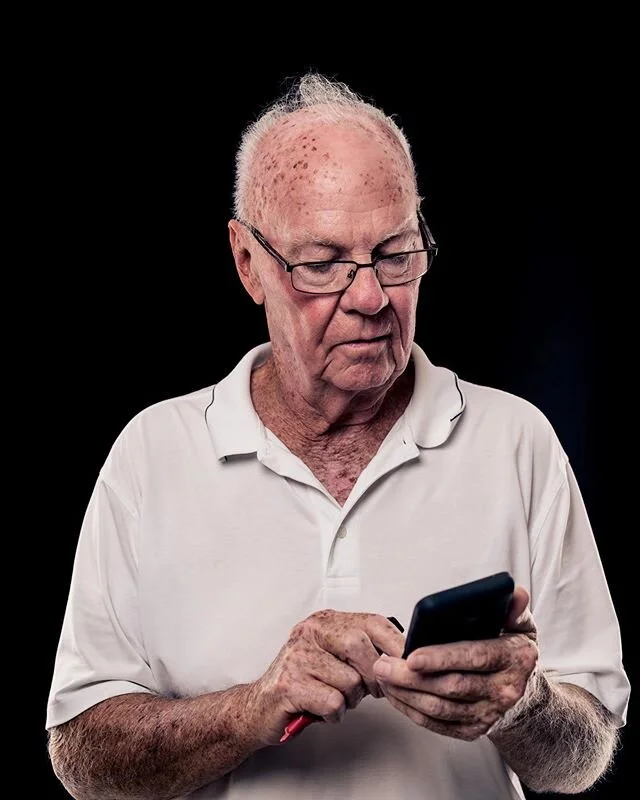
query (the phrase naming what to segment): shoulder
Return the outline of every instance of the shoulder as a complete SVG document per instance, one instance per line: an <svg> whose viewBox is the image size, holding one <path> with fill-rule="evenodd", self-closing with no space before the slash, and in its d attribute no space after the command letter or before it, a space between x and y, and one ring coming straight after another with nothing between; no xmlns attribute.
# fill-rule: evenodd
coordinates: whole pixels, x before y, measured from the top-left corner
<svg viewBox="0 0 640 800"><path fill-rule="evenodd" d="M460 390L465 398L465 405L471 416L495 418L501 418L504 423L514 423L549 432L553 429L551 422L542 410L536 405L522 396L497 388L456 377Z"/></svg>
<svg viewBox="0 0 640 800"><path fill-rule="evenodd" d="M534 472L541 470L554 472L560 477L565 475L568 457L553 424L545 413L535 404L523 397L505 390L464 380L458 379L458 383L465 400L465 407L461 425L471 437L480 437L488 448L512 454L521 465L527 464Z"/></svg>
<svg viewBox="0 0 640 800"><path fill-rule="evenodd" d="M243 430L250 426L255 417L250 394L250 381L252 369L268 353L269 345L259 345L244 355L230 372L225 375L217 382L186 393L165 398L143 408L130 419L116 438L106 463L115 463L124 466L124 461L155 469L158 463L190 455L195 458L207 458L215 439L214 433Z"/></svg>
<svg viewBox="0 0 640 800"><path fill-rule="evenodd" d="M205 423L205 414L215 394L215 383L191 392L162 399L143 408L132 417L124 427L116 440L115 444L126 441L133 442L143 437L151 436L155 438L164 434L176 427L191 427L195 424Z"/></svg>
<svg viewBox="0 0 640 800"><path fill-rule="evenodd" d="M157 456L161 453L170 454L180 441L197 438L200 427L206 433L206 413L215 391L215 384L191 392L162 399L143 408L132 417L124 426L113 442L101 470L102 477L110 482L120 482L122 477L137 471L142 464Z"/></svg>
<svg viewBox="0 0 640 800"><path fill-rule="evenodd" d="M211 385L199 388L191 392L163 399L145 407L132 418L126 427L125 431L153 429L163 426L171 421L189 423L195 420L204 420L204 415L215 395L216 383Z"/></svg>

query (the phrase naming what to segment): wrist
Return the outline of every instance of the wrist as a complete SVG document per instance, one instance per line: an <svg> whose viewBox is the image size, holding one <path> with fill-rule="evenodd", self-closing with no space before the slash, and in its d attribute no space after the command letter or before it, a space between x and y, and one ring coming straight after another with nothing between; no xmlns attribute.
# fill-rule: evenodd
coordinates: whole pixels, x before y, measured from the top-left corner
<svg viewBox="0 0 640 800"><path fill-rule="evenodd" d="M227 691L223 708L214 708L217 719L222 722L230 739L235 741L236 745L244 751L253 752L263 746L260 727L261 721L256 709L254 683L238 685Z"/></svg>
<svg viewBox="0 0 640 800"><path fill-rule="evenodd" d="M238 733L246 747L254 751L267 746L270 742L267 710L262 696L260 682L256 681L237 687L239 692L236 702L238 714L236 718L238 729Z"/></svg>
<svg viewBox="0 0 640 800"><path fill-rule="evenodd" d="M524 694L488 731L487 735L491 738L525 723L546 708L551 698L552 687L545 675L536 667L528 679Z"/></svg>

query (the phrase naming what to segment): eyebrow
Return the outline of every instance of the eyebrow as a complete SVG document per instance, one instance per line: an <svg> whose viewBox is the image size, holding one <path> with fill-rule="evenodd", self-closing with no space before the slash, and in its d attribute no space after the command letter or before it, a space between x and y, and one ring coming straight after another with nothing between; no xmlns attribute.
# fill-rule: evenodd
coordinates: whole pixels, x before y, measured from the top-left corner
<svg viewBox="0 0 640 800"><path fill-rule="evenodd" d="M292 239L288 248L291 254L290 257L294 257L306 248L315 247L337 251L344 251L348 249L345 246L333 240L302 233L297 235ZM407 220L394 232L392 232L374 246L372 252L380 248L394 240L415 232Z"/></svg>

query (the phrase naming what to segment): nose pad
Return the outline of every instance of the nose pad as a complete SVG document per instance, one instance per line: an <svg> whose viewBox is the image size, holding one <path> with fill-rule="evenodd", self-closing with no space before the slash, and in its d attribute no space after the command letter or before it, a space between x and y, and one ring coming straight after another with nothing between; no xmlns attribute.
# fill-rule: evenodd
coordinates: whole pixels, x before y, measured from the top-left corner
<svg viewBox="0 0 640 800"><path fill-rule="evenodd" d="M388 304L389 300L385 290L378 281L376 268L369 265L351 268L349 275L351 281L343 294L343 302L345 306L367 315L374 315L378 313ZM358 282L358 272L370 271L374 272L372 283L366 276Z"/></svg>
<svg viewBox="0 0 640 800"><path fill-rule="evenodd" d="M376 279L376 282L378 278L376 265L372 264L362 264L354 267L349 271L348 276L352 284L356 279L359 272L371 270L371 271Z"/></svg>

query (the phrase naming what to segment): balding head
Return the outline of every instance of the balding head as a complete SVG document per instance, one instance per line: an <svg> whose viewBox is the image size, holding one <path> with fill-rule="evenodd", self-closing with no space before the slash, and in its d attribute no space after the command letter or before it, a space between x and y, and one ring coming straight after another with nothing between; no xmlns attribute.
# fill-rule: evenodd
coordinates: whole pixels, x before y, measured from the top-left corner
<svg viewBox="0 0 640 800"><path fill-rule="evenodd" d="M368 118L355 115L350 119L327 121L314 110L301 110L282 119L266 134L258 146L246 186L246 207L249 217L259 228L268 218L271 228L303 226L312 209L335 203L338 196L341 208L347 210L357 203L360 208L364 197L385 195L391 203L411 198L417 203L413 168L404 151L385 127Z"/></svg>
<svg viewBox="0 0 640 800"><path fill-rule="evenodd" d="M314 184L321 190L321 184L334 195L338 192L368 192L374 182L387 181L390 193L412 191L418 204L416 177L409 144L401 129L394 120L379 109L361 98L345 85L313 73L301 77L286 95L277 101L245 130L236 158L236 174L234 196L235 217L260 225L266 216L280 213L283 198L295 196L300 213L304 214L303 189ZM366 149L368 157L359 172L357 168L357 155Z"/></svg>

